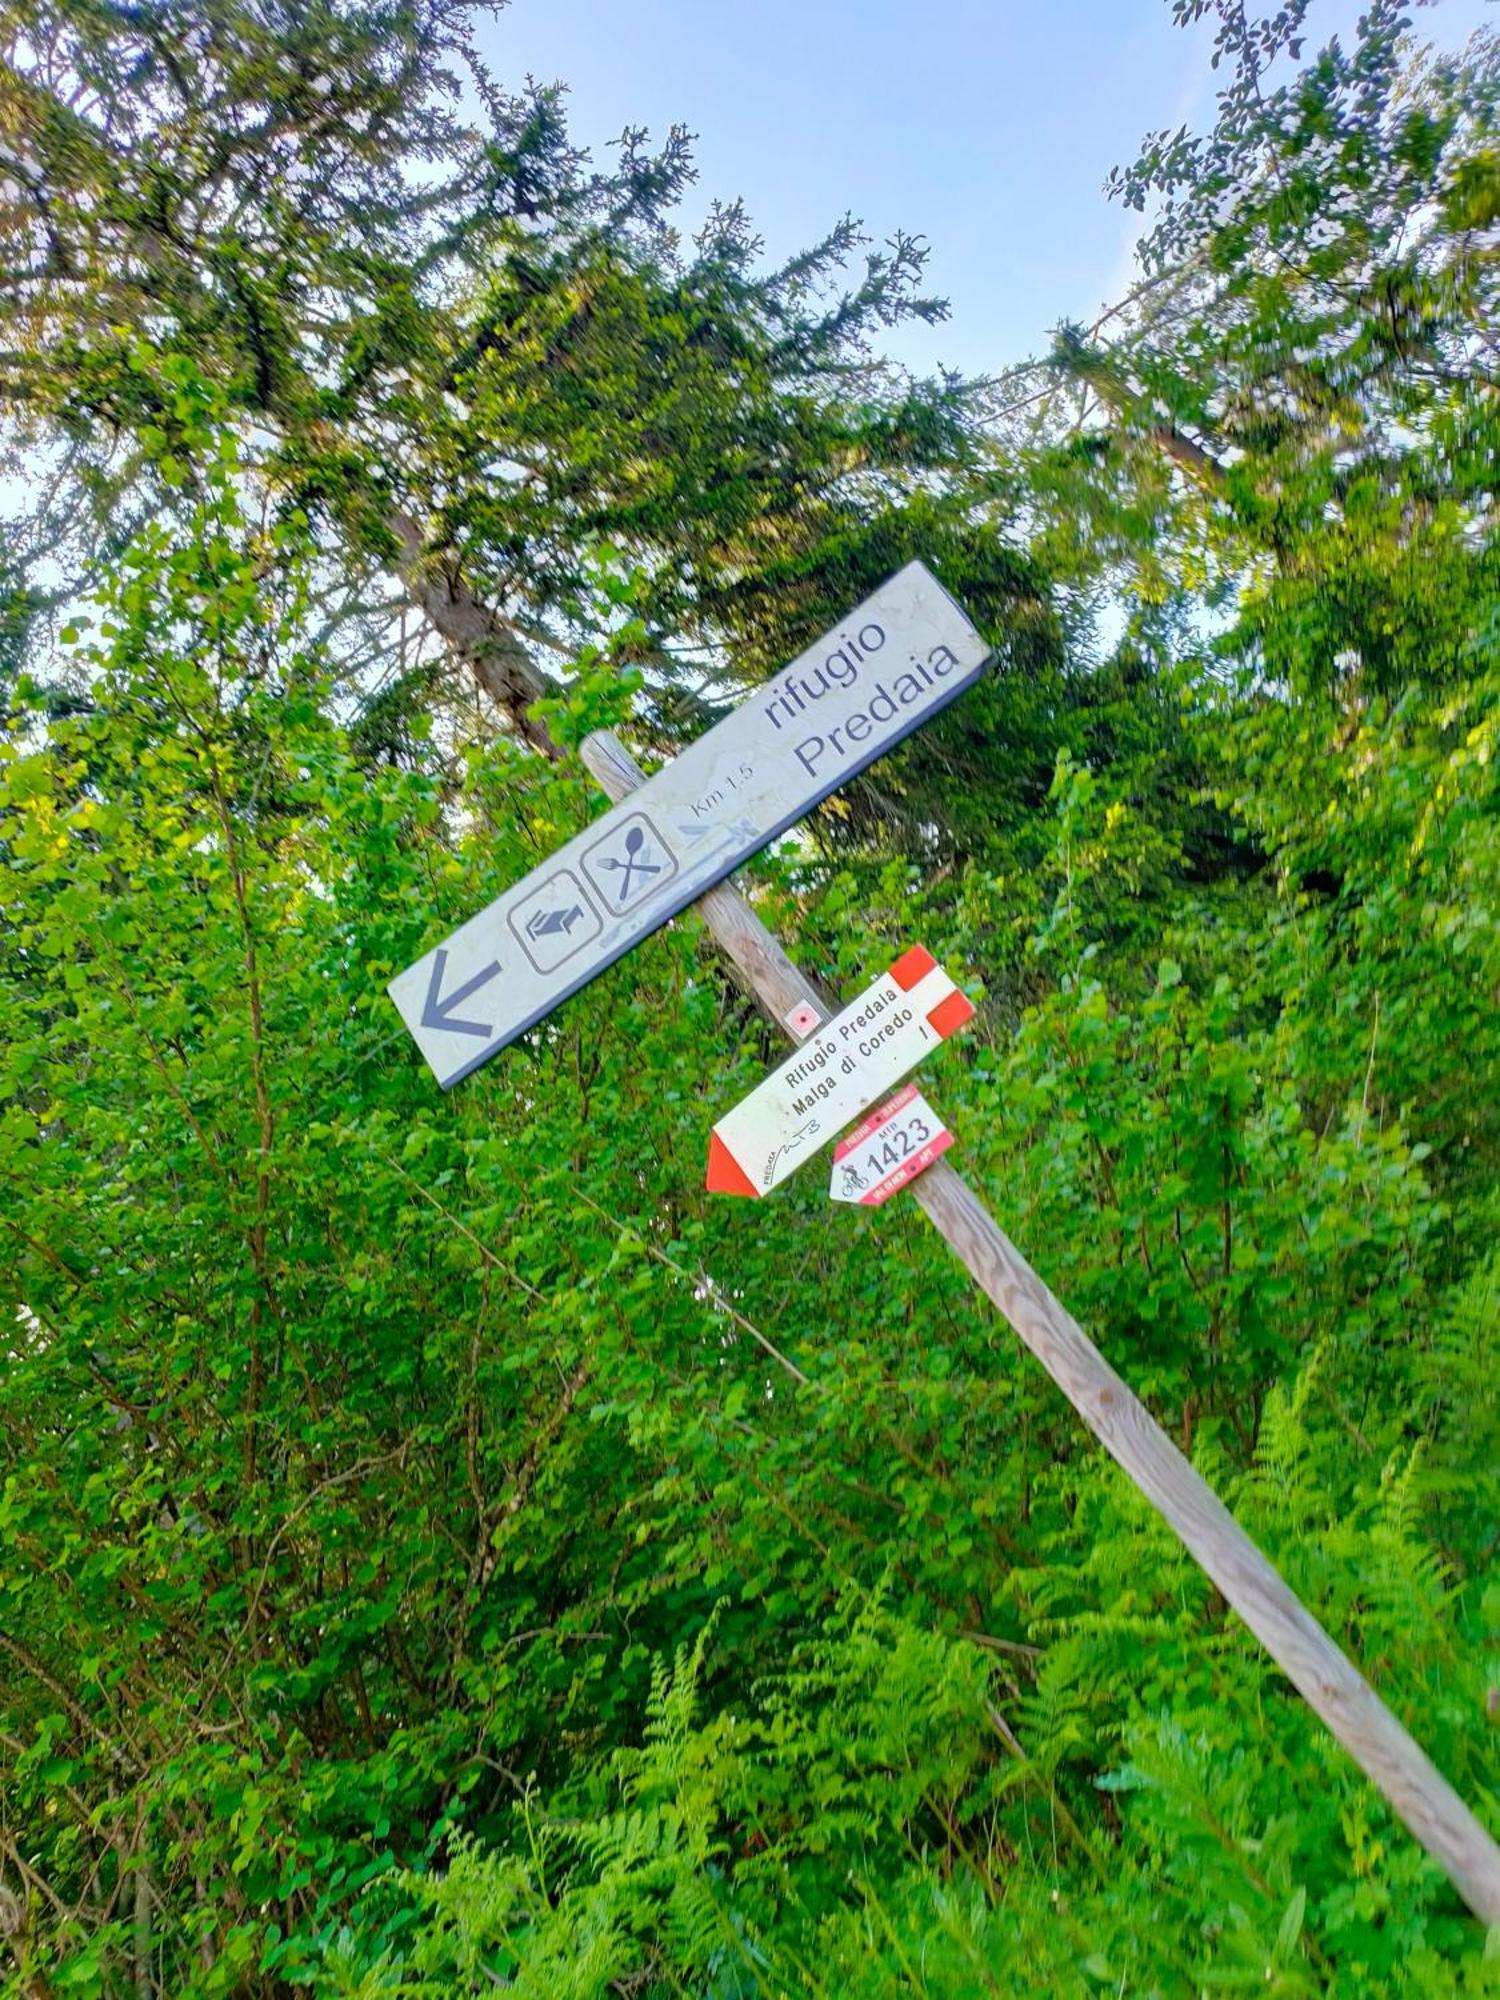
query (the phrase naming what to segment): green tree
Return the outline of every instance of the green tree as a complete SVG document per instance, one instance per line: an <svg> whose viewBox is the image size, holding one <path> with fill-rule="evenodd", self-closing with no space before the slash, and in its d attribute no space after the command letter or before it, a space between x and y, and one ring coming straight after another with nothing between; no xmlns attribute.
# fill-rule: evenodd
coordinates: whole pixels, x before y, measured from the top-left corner
<svg viewBox="0 0 1500 2000"><path fill-rule="evenodd" d="M5 7L0 115L16 170L0 221L8 251L6 395L26 445L60 454L56 503L29 539L73 549L101 518L113 536L167 506L193 475L171 374L178 356L214 385L243 435L245 467L312 520L332 559L346 650L372 674L405 657L388 587L394 581L522 736L551 747L530 706L598 624L588 581L590 552L612 546L643 575L630 653L658 688L667 738L726 675L771 671L918 547L937 557L997 631L1009 611L1045 645L1049 626L1030 567L929 479L967 456L970 398L957 380L912 381L878 360L871 337L908 315L943 311L918 290L925 251L906 235L869 254L849 219L781 268L768 270L741 208L716 204L692 246L681 245L672 214L693 172L686 134L674 129L659 152L628 130L607 169L594 169L568 141L559 90L501 91L475 55L471 0L284 6L251 0L205 10L25 1ZM405 682L429 707L440 691L430 671Z"/></svg>
<svg viewBox="0 0 1500 2000"><path fill-rule="evenodd" d="M1093 329L1061 328L1049 364L1082 422L1042 467L1059 511L1057 545L1085 564L1117 559L1148 603L1183 592L1234 614L1217 650L1301 691L1343 686L1381 695L1461 677L1488 617L1496 586L1491 474L1496 447L1496 93L1500 40L1481 32L1460 55L1416 51L1408 11L1389 0L1368 9L1352 42L1306 54L1308 0L1258 19L1240 0L1181 0L1178 18L1216 20L1215 64L1226 74L1212 131L1152 134L1135 164L1111 179L1115 197L1152 217L1140 247L1145 275L1133 298Z"/></svg>

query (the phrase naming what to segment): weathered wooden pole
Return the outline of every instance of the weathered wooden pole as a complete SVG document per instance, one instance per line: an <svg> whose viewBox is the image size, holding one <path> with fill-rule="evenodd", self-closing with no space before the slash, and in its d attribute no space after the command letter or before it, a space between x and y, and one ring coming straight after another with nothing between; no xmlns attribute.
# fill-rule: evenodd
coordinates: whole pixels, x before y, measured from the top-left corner
<svg viewBox="0 0 1500 2000"><path fill-rule="evenodd" d="M938 1161L912 1183L913 1196L968 1271L1071 1402L1089 1428L1161 1514L1229 1603L1482 1920L1500 1924L1500 1847L1038 1276L947 1161ZM787 1022L794 1009L812 1007L819 1023L831 1013L828 1005L732 886L724 881L692 905L774 1022L797 1041ZM596 731L582 745L583 762L615 803L646 781L632 757L613 734Z"/></svg>

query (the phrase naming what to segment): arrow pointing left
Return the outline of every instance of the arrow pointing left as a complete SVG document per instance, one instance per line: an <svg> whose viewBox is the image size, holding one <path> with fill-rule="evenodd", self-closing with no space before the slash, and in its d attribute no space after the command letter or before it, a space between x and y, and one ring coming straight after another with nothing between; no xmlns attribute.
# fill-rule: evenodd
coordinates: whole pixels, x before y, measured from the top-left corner
<svg viewBox="0 0 1500 2000"><path fill-rule="evenodd" d="M448 958L447 949L439 948L435 955L421 1020L423 1026L489 1040L494 1032L491 1024L454 1018L452 1011L502 970L498 962L493 962L447 995L442 996L442 986Z"/></svg>

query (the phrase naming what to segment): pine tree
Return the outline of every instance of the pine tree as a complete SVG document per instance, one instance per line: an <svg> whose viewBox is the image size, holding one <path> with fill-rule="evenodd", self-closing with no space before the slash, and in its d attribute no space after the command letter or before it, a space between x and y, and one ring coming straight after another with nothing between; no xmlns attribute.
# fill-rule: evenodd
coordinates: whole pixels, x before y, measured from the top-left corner
<svg viewBox="0 0 1500 2000"><path fill-rule="evenodd" d="M212 8L22 0L6 7L0 122L8 165L0 386L25 446L58 454L58 481L39 506L24 553L47 547L75 577L88 550L173 502L194 471L182 451L169 360L181 353L226 397L258 476L319 524L338 579L338 614L367 689L398 660L391 580L525 738L548 748L547 728L526 712L597 625L590 588L590 557L606 548L639 572L632 658L662 697L722 666L726 641L740 675L771 670L917 548L951 568L982 614L1038 600L1026 564L973 530L971 505L932 496L929 478L967 456L971 399L957 380L908 381L873 356L870 336L904 318L944 310L919 292L925 250L909 236L871 252L849 219L780 269L770 269L741 208L715 204L694 243L684 246L672 218L695 170L682 129L654 151L641 130L626 131L606 167L593 166L570 142L557 89L502 90L480 61L470 0L227 1ZM432 673L404 685L430 700Z"/></svg>

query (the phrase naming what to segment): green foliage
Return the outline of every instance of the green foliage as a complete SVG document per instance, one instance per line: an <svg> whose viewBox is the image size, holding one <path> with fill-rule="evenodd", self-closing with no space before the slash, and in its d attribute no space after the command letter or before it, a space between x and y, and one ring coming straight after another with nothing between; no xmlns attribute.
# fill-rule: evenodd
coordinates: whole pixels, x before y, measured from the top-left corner
<svg viewBox="0 0 1500 2000"><path fill-rule="evenodd" d="M1225 78L1210 132L1156 132L1111 188L1129 207L1154 211L1142 248L1146 276L1130 300L1089 329L1062 327L1051 354L1048 417L1035 441L1053 558L1071 569L1116 565L1149 613L1205 600L1224 628L1218 649L1304 691L1351 683L1397 699L1409 684L1454 681L1494 599L1496 554L1489 485L1497 445L1492 357L1496 269L1489 229L1500 42L1481 31L1461 54L1415 55L1409 11L1389 0L1368 7L1353 36L1301 61L1313 8L1299 0L1257 17L1237 0L1193 0L1178 11L1217 22L1215 64Z"/></svg>
<svg viewBox="0 0 1500 2000"><path fill-rule="evenodd" d="M705 719L704 679L742 688L778 667L917 550L935 562L1017 657L1056 649L1052 622L1019 536L996 535L994 486L979 499L948 476L975 458L976 394L954 377L914 381L875 353L877 334L908 317L940 319L946 308L921 290L926 247L904 233L875 249L850 217L775 269L738 204L718 204L686 243L675 210L694 173L687 133L674 127L656 149L632 129L602 166L571 144L558 88L498 89L474 46L478 0L322 0L314 8L259 0L101 8L82 0L9 0L1 7L0 129L27 133L31 195L0 202L0 238L16 280L0 294L7 335L0 399L14 445L58 455L53 498L16 567L89 572L142 519L175 512L191 480L193 440L176 376L186 367L209 387L271 490L304 515L334 575L319 578L350 686L375 704L366 732L374 754L413 754L389 680L471 734L476 690L492 716L547 747L531 703L559 696L557 667L610 634L592 586L599 545L617 548L636 569L638 629L618 664L650 677L658 739L674 744ZM418 605L464 673L414 674L402 612Z"/></svg>
<svg viewBox="0 0 1500 2000"><path fill-rule="evenodd" d="M684 929L661 938L454 1098L436 1101L384 1014L382 978L583 820L583 785L506 745L468 760L463 833L421 772L361 765L325 707L331 665L302 635L308 556L297 524L247 517L232 454L203 472L193 536L140 542L85 629L94 696L77 717L18 713L6 770L5 1159L12 1351L4 1382L6 1867L29 1911L11 1946L18 1979L113 1991L141 1936L169 1991L478 1992L498 1974L539 1992L951 1991L1251 1982L1296 1991L1481 1991L1478 1946L1448 1891L1121 1478L1101 1470L1059 1404L900 1206L833 1227L811 1177L752 1230L695 1191L706 1119L755 1076L768 1048ZM1480 901L1498 846L1484 679L1459 702L1413 699L1330 737L1312 710L1204 697L1222 797L1271 858L1251 884L1183 885L1112 774L1060 761L1028 890L978 867L922 887L900 866L862 882L789 850L761 891L832 979L853 981L916 930L995 980L994 1025L931 1079L1009 1225L1471 1799L1493 1784L1483 1667L1493 1510L1473 1505L1496 1436L1492 1216L1493 924ZM1462 1068L1432 1044L1440 1013L1463 1024ZM616 683L582 675L578 728ZM810 1379L804 1388L770 1360L762 1333Z"/></svg>
<svg viewBox="0 0 1500 2000"><path fill-rule="evenodd" d="M215 9L200 80L171 78L186 9L12 9L129 108L133 172L163 151L161 200L187 204L218 95L251 77L283 139L310 115L285 66L294 44L328 111L245 198L301 204L280 294L256 244L231 257L208 210L154 328L62 289L94 368L40 379L114 414L148 498L78 565L47 681L25 647L41 606L18 579L0 788L0 1312L0 1979L11 1994L680 1996L1258 1992L1475 1996L1495 1990L1496 1946L957 1270L910 1202L830 1212L816 1168L752 1211L704 1195L704 1134L778 1047L685 919L442 1098L384 1000L385 980L585 824L600 802L556 747L608 722L649 753L704 719L658 645L734 635L752 675L894 561L925 552L989 622L1012 617L1004 668L927 738L755 866L756 904L830 990L853 991L918 936L962 974L983 1012L926 1075L970 1174L1011 1233L1484 1820L1498 1826L1500 1305L1500 657L1490 549L1493 398L1457 325L1488 326L1492 56L1404 71L1391 10L1273 96L1304 10L1218 11L1232 80L1209 140L1158 143L1126 193L1165 197L1155 248L1189 316L1060 346L1095 407L1075 433L997 442L982 474L956 397L837 391L867 328L911 295L910 247L824 315L794 309L822 261L760 286L737 218L685 262L656 230L682 164L631 142L616 175L584 175L546 98L526 99L510 151L473 150L409 33L458 34L461 8L328 10ZM404 496L433 534L474 537L446 610L527 580L589 640L522 734L477 726L448 656L405 655L372 699L328 567L379 543L368 439L443 408L445 368L478 431L442 415ZM256 382L247 328L316 277L351 299L343 347ZM1405 215L1427 233L1412 281L1442 278L1422 352L1377 350L1355 251L1388 276ZM446 161L430 210L483 281L427 294L403 162ZM1280 402L1309 328L1346 400ZM498 500L485 458L500 436L536 450L535 478ZM1136 609L1112 653L1090 638L1090 607L1124 580ZM44 132L49 171L91 176L90 132ZM1340 222L1327 262L1285 270L1323 200ZM149 186L134 180L79 228L136 228ZM1316 185L1264 177L1267 118ZM390 110L392 153L356 117L371 92ZM18 68L0 107L36 100Z"/></svg>

